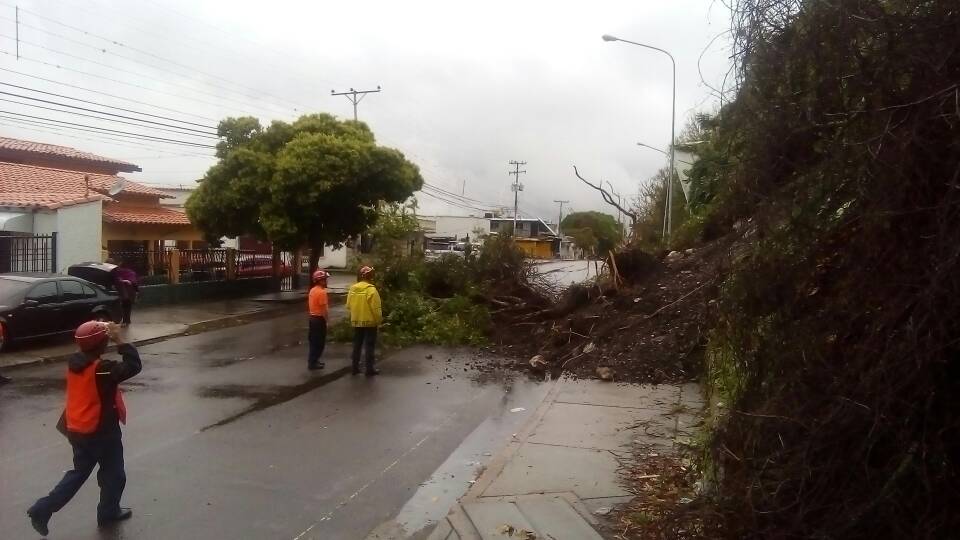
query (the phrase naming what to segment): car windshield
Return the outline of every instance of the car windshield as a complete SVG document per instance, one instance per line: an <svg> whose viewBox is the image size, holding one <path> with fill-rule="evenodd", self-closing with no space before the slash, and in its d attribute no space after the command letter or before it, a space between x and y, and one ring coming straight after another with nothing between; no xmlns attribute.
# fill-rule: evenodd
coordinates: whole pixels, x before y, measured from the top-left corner
<svg viewBox="0 0 960 540"><path fill-rule="evenodd" d="M30 287L30 283L12 279L0 277L0 304L10 304L12 300L22 297L26 290Z"/></svg>

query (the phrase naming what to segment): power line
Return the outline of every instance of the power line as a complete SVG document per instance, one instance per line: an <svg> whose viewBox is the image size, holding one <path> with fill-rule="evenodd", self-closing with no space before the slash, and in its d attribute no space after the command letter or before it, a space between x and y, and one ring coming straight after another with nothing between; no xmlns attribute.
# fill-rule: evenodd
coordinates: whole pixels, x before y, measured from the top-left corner
<svg viewBox="0 0 960 540"><path fill-rule="evenodd" d="M68 110L63 110L36 104L17 101L4 98L0 98L0 101L12 103L57 112L101 120L109 121L139 127L147 127L161 131L196 137L200 137L214 139L219 139L215 134L194 129L134 118L107 112L93 110L31 97L0 91L0 95L12 96L39 101L65 107L69 107L92 112L134 120L137 122L130 122L113 118L106 118L99 116ZM147 126L142 124L145 123L154 124L154 126ZM167 126L176 129L169 129L166 127L154 127L156 126Z"/></svg>
<svg viewBox="0 0 960 540"><path fill-rule="evenodd" d="M280 58L287 62L291 62L289 54L274 48L267 44L249 38L246 34L228 31L197 17L187 13L182 12L162 3L151 0L144 0L157 7L173 13L181 17L192 19L232 39L241 39L255 46L258 50L266 52L271 52L276 58ZM308 79L302 78L301 80L315 84ZM289 63L288 66L292 67L295 64ZM323 81L327 83L332 81Z"/></svg>
<svg viewBox="0 0 960 540"><path fill-rule="evenodd" d="M484 201L468 197L452 192L430 183L424 181L424 185L442 193L466 201L486 205L494 206L498 206L497 204L491 203L488 201Z"/></svg>
<svg viewBox="0 0 960 540"><path fill-rule="evenodd" d="M54 54L81 61L90 63L128 75L140 77L144 79L171 86L199 94L205 95L246 107L251 107L264 111L268 111L268 109L259 105L235 99L227 98L220 94L209 92L134 71L116 67L109 64L42 45L19 39L19 43L44 50ZM190 98L196 101L216 106L223 105L217 103L204 101L194 98ZM0 38L14 41L17 39L0 33ZM160 92L147 87L140 87L150 90ZM269 111L270 114L277 114L277 111ZM247 114L253 114L246 111L241 111ZM22 53L19 58L24 60Z"/></svg>
<svg viewBox="0 0 960 540"><path fill-rule="evenodd" d="M121 84L160 94L182 99L194 101L208 105L218 107L222 106L219 104L188 96L159 90L146 86L83 71L61 65L48 62L28 57L21 54L19 60L32 62L51 67L72 72L118 84ZM13 55L6 51L0 51L0 53L9 56ZM7 36L0 36L9 38Z"/></svg>
<svg viewBox="0 0 960 540"><path fill-rule="evenodd" d="M143 55L151 57L189 71L192 71L209 78L219 80L232 85L261 95L253 95L228 89L226 90L259 100L261 96L269 96L293 106L294 110L307 108L276 95L240 84L225 78L202 71L139 48L134 47L120 41L79 28L28 10L20 9L24 12L69 29ZM32 29L84 47L90 48L102 53L111 55L161 71L186 78L185 74L153 65L132 57L123 55L105 48L94 45L42 28L25 23L19 22L19 26ZM0 16L0 19L15 22L8 18Z"/></svg>
<svg viewBox="0 0 960 540"><path fill-rule="evenodd" d="M442 202L464 209L473 210L483 212L487 212L491 210L472 206L449 199L443 197L439 195L423 190L419 193L422 193Z"/></svg>
<svg viewBox="0 0 960 540"><path fill-rule="evenodd" d="M167 154L171 157L194 157L213 158L212 154L200 154L185 152L176 152L157 148L137 143L132 140L124 139L118 139L104 135L97 137L86 136L65 132L50 126L55 125L46 123L0 115L0 120L5 120L13 123L6 123L0 122L0 124L36 132L58 135L71 138L105 143L117 146L140 149L144 149ZM98 133L91 130L81 130L64 126L63 129L85 132Z"/></svg>
<svg viewBox="0 0 960 540"><path fill-rule="evenodd" d="M0 110L0 113L9 114L27 118L51 122L90 129L119 134L142 139L194 147L201 148L217 148L213 145L209 145L190 141L185 141L135 133L94 126L41 117L10 111Z"/></svg>
<svg viewBox="0 0 960 540"><path fill-rule="evenodd" d="M209 117L157 105L150 103L108 93L98 90L91 89L76 85L13 70L6 68L0 67L1 71L46 82L116 99L140 105L147 106L157 109L192 117L216 122L217 119ZM60 66L43 62L32 60L55 68L60 68ZM69 98L79 101L85 101L78 98ZM4 51L0 51L0 53L10 55ZM199 124L194 124L199 126L206 127ZM87 74L82 72L77 73ZM180 121L185 123L189 122Z"/></svg>
<svg viewBox="0 0 960 540"><path fill-rule="evenodd" d="M169 42L172 36L166 34L161 34L138 24L132 24L128 21L135 19L110 7L98 4L99 10L94 11L68 3L72 8L94 16L100 19L104 18L104 12L108 13L107 17L111 18L121 25L137 30L138 33L158 37ZM243 57L232 50L224 47L218 42L203 39L187 34L180 33L177 37L181 40L188 40L208 48L218 49L235 63L249 61L248 57ZM320 79L308 79L289 70L281 73L291 79L295 79L316 87L316 81L326 82L335 86L341 83ZM275 73L280 73L273 64L264 62L262 66ZM195 17L174 11L181 17L186 17L200 20ZM265 47L248 39L246 40L258 46L261 50ZM277 56L281 56L287 59L285 53L276 52ZM96 3L85 0L85 4ZM226 31L219 30L230 37ZM245 36L240 35L240 39L246 39ZM218 54L219 57L224 58L224 54ZM204 24L210 24L201 20Z"/></svg>
<svg viewBox="0 0 960 540"><path fill-rule="evenodd" d="M217 127L179 120L174 118L138 111L91 101L65 95L22 86L4 82L0 82L0 85L6 86L50 96L52 96L84 103L108 108L154 118L162 119L194 126L202 127L210 130L217 131ZM36 98L24 96L18 96L39 101L43 101ZM63 106L73 107L73 106L65 104L59 104ZM75 107L82 110L90 110L77 107ZM109 113L103 112L103 114L111 114Z"/></svg>

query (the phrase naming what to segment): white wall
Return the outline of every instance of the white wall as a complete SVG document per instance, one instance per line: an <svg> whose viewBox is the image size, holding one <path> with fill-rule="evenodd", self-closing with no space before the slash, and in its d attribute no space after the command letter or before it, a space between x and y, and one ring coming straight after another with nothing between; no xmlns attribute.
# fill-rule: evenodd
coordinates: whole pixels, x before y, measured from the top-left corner
<svg viewBox="0 0 960 540"><path fill-rule="evenodd" d="M467 216L439 216L433 217L425 216L424 219L435 221L435 234L443 236L456 236L458 240L462 240L469 236L472 242L479 240L476 236L474 230L478 228L482 230L482 234L489 234L490 230L490 220L486 218Z"/></svg>
<svg viewBox="0 0 960 540"><path fill-rule="evenodd" d="M348 249L344 246L338 249L335 249L330 246L324 246L324 255L318 259L318 268L346 268L348 263Z"/></svg>
<svg viewBox="0 0 960 540"><path fill-rule="evenodd" d="M39 211L34 214L33 225L33 234L42 235L48 235L54 232L57 232L57 211Z"/></svg>
<svg viewBox="0 0 960 540"><path fill-rule="evenodd" d="M102 256L101 248L102 238L102 205L100 201L81 204L61 208L56 212L57 252L57 271L64 274L69 266L81 262L100 261ZM35 231L39 220L35 219Z"/></svg>

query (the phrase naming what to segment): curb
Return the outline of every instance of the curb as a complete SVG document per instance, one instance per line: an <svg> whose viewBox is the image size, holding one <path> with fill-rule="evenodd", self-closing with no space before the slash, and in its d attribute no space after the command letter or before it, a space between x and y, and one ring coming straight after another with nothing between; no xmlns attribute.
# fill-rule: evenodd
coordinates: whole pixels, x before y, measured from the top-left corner
<svg viewBox="0 0 960 540"><path fill-rule="evenodd" d="M239 326L280 316L293 311L289 305L285 304L281 307L270 309L253 310L236 314L188 324L184 330L167 334L126 342L136 347L154 344L178 337L193 335L209 331ZM65 361L75 353L70 352L46 357L26 359L25 361L2 366L4 370L13 370L30 366L40 365ZM116 352L117 344L112 344L107 347L106 352Z"/></svg>
<svg viewBox="0 0 960 540"><path fill-rule="evenodd" d="M466 493L458 500L457 504L475 501L480 498L483 493L499 476L506 466L532 434L554 402L559 391L560 384L567 377L560 377L551 381L552 386L534 412L518 432L507 444L490 462Z"/></svg>

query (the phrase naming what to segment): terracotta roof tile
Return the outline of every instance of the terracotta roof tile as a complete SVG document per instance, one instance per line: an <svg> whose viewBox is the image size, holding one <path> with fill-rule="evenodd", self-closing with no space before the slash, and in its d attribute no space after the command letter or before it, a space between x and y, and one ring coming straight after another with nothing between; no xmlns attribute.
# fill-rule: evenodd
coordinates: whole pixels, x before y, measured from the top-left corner
<svg viewBox="0 0 960 540"><path fill-rule="evenodd" d="M98 194L93 194L89 197L85 197L81 195L66 193L30 193L2 192L0 195L0 206L32 209L36 208L52 210L62 207L67 206L100 200L110 200L106 197Z"/></svg>
<svg viewBox="0 0 960 540"><path fill-rule="evenodd" d="M59 201L83 199L100 194L105 200L109 200L108 191L121 177L117 176L56 169L3 162L0 162L0 206L25 206L14 202L29 200L42 201L44 197ZM172 198L172 196L161 191L127 180L124 187L123 193L156 196L163 198ZM13 198L11 194L30 194L30 197ZM89 178L89 193L85 178ZM47 207L38 203L34 207Z"/></svg>
<svg viewBox="0 0 960 540"><path fill-rule="evenodd" d="M85 152L69 147L36 142L5 137L0 137L0 150L5 150L65 158L70 159L118 166L122 169L130 172L139 171L140 167L134 164Z"/></svg>
<svg viewBox="0 0 960 540"><path fill-rule="evenodd" d="M191 223L184 212L164 207L120 207L113 205L104 206L103 212L104 220L108 222L134 224L190 225Z"/></svg>

